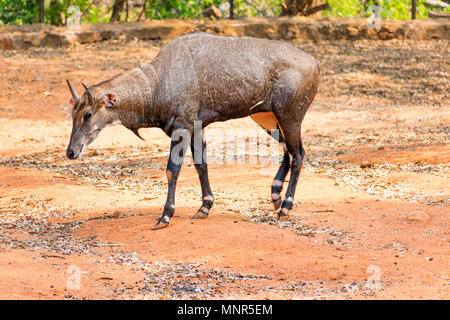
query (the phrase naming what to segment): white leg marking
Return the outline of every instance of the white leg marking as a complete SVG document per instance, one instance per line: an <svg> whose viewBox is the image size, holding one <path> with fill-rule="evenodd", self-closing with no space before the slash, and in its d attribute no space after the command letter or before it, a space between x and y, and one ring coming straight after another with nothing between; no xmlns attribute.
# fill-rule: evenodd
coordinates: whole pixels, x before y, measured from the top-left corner
<svg viewBox="0 0 450 320"><path fill-rule="evenodd" d="M272 193L272 195L271 196L273 201L279 200L281 198L280 194Z"/></svg>
<svg viewBox="0 0 450 320"><path fill-rule="evenodd" d="M272 186L277 187L282 186L283 184L283 182L279 180L274 180L272 184Z"/></svg>
<svg viewBox="0 0 450 320"><path fill-rule="evenodd" d="M214 197L212 195L208 195L204 197L203 200L206 201L214 201Z"/></svg>

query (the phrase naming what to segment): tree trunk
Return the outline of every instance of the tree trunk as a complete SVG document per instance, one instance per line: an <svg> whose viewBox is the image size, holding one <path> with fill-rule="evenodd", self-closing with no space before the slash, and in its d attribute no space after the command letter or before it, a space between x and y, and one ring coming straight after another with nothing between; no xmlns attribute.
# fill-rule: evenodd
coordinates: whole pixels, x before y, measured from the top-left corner
<svg viewBox="0 0 450 320"><path fill-rule="evenodd" d="M329 7L326 2L324 5L322 0L285 0L282 4L282 9L281 16L290 16L305 15L303 16L310 15L316 13Z"/></svg>
<svg viewBox="0 0 450 320"><path fill-rule="evenodd" d="M234 19L234 0L229 0L230 7L229 8L229 17L230 19Z"/></svg>
<svg viewBox="0 0 450 320"><path fill-rule="evenodd" d="M145 0L143 6L142 10L139 15L137 19L137 21L140 21L142 15L145 13L146 7L148 0Z"/></svg>
<svg viewBox="0 0 450 320"><path fill-rule="evenodd" d="M39 3L39 21L40 23L44 23L44 18L45 10L44 8L45 0L40 0Z"/></svg>
<svg viewBox="0 0 450 320"><path fill-rule="evenodd" d="M302 15L307 16L312 16L319 12L323 10L326 10L330 7L328 3L327 2L321 5L313 6L303 11Z"/></svg>
<svg viewBox="0 0 450 320"><path fill-rule="evenodd" d="M122 11L126 0L114 0L113 8L111 17L110 22L113 22L120 21L120 14Z"/></svg>
<svg viewBox="0 0 450 320"><path fill-rule="evenodd" d="M297 15L305 9L307 5L312 3L312 0L285 0L282 4L282 10L281 15L284 16L295 16Z"/></svg>

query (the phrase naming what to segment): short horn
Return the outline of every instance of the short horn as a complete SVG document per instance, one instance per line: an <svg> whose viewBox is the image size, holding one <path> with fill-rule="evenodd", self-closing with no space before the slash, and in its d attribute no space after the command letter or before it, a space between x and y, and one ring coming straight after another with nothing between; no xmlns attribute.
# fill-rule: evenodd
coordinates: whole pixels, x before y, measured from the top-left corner
<svg viewBox="0 0 450 320"><path fill-rule="evenodd" d="M86 90L88 94L88 98L92 101L93 100L93 96L89 88L82 82L81 82L83 86Z"/></svg>
<svg viewBox="0 0 450 320"><path fill-rule="evenodd" d="M71 85L69 81L70 80L66 80L67 83L70 91L74 100L77 101L79 98L78 94L76 92Z"/></svg>
<svg viewBox="0 0 450 320"><path fill-rule="evenodd" d="M88 91L89 91L89 88L82 82L81 82L84 88Z"/></svg>

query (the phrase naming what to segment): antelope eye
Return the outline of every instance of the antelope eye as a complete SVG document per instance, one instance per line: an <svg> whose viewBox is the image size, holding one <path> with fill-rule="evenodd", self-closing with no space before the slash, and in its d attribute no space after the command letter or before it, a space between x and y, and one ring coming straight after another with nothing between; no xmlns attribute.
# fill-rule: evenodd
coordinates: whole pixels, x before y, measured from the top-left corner
<svg viewBox="0 0 450 320"><path fill-rule="evenodd" d="M90 112L88 112L83 116L83 120L86 121L90 119L92 115L92 112L88 111Z"/></svg>

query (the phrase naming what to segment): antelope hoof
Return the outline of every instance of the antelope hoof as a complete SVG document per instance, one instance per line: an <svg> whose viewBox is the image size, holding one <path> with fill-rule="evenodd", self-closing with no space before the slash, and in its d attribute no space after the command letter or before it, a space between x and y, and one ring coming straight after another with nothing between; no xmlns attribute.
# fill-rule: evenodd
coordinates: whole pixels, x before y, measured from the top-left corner
<svg viewBox="0 0 450 320"><path fill-rule="evenodd" d="M158 221L151 229L152 230L156 230L165 228L169 226L169 225L168 221L167 223L163 221L159 220Z"/></svg>
<svg viewBox="0 0 450 320"><path fill-rule="evenodd" d="M158 222L158 223L154 225L151 229L151 230L155 230L162 229L168 227L169 224L164 223L162 222Z"/></svg>
<svg viewBox="0 0 450 320"><path fill-rule="evenodd" d="M273 200L273 204L275 209L276 210L280 208L282 202L281 197L279 199L275 200Z"/></svg>
<svg viewBox="0 0 450 320"><path fill-rule="evenodd" d="M209 216L203 212L199 210L191 219L205 219Z"/></svg>
<svg viewBox="0 0 450 320"><path fill-rule="evenodd" d="M271 198L272 196L272 201L274 205L275 209L276 210L280 208L282 201L281 195L278 193L272 193Z"/></svg>
<svg viewBox="0 0 450 320"><path fill-rule="evenodd" d="M282 208L278 213L278 220L280 221L284 221L289 220L289 216L288 211L286 208Z"/></svg>

